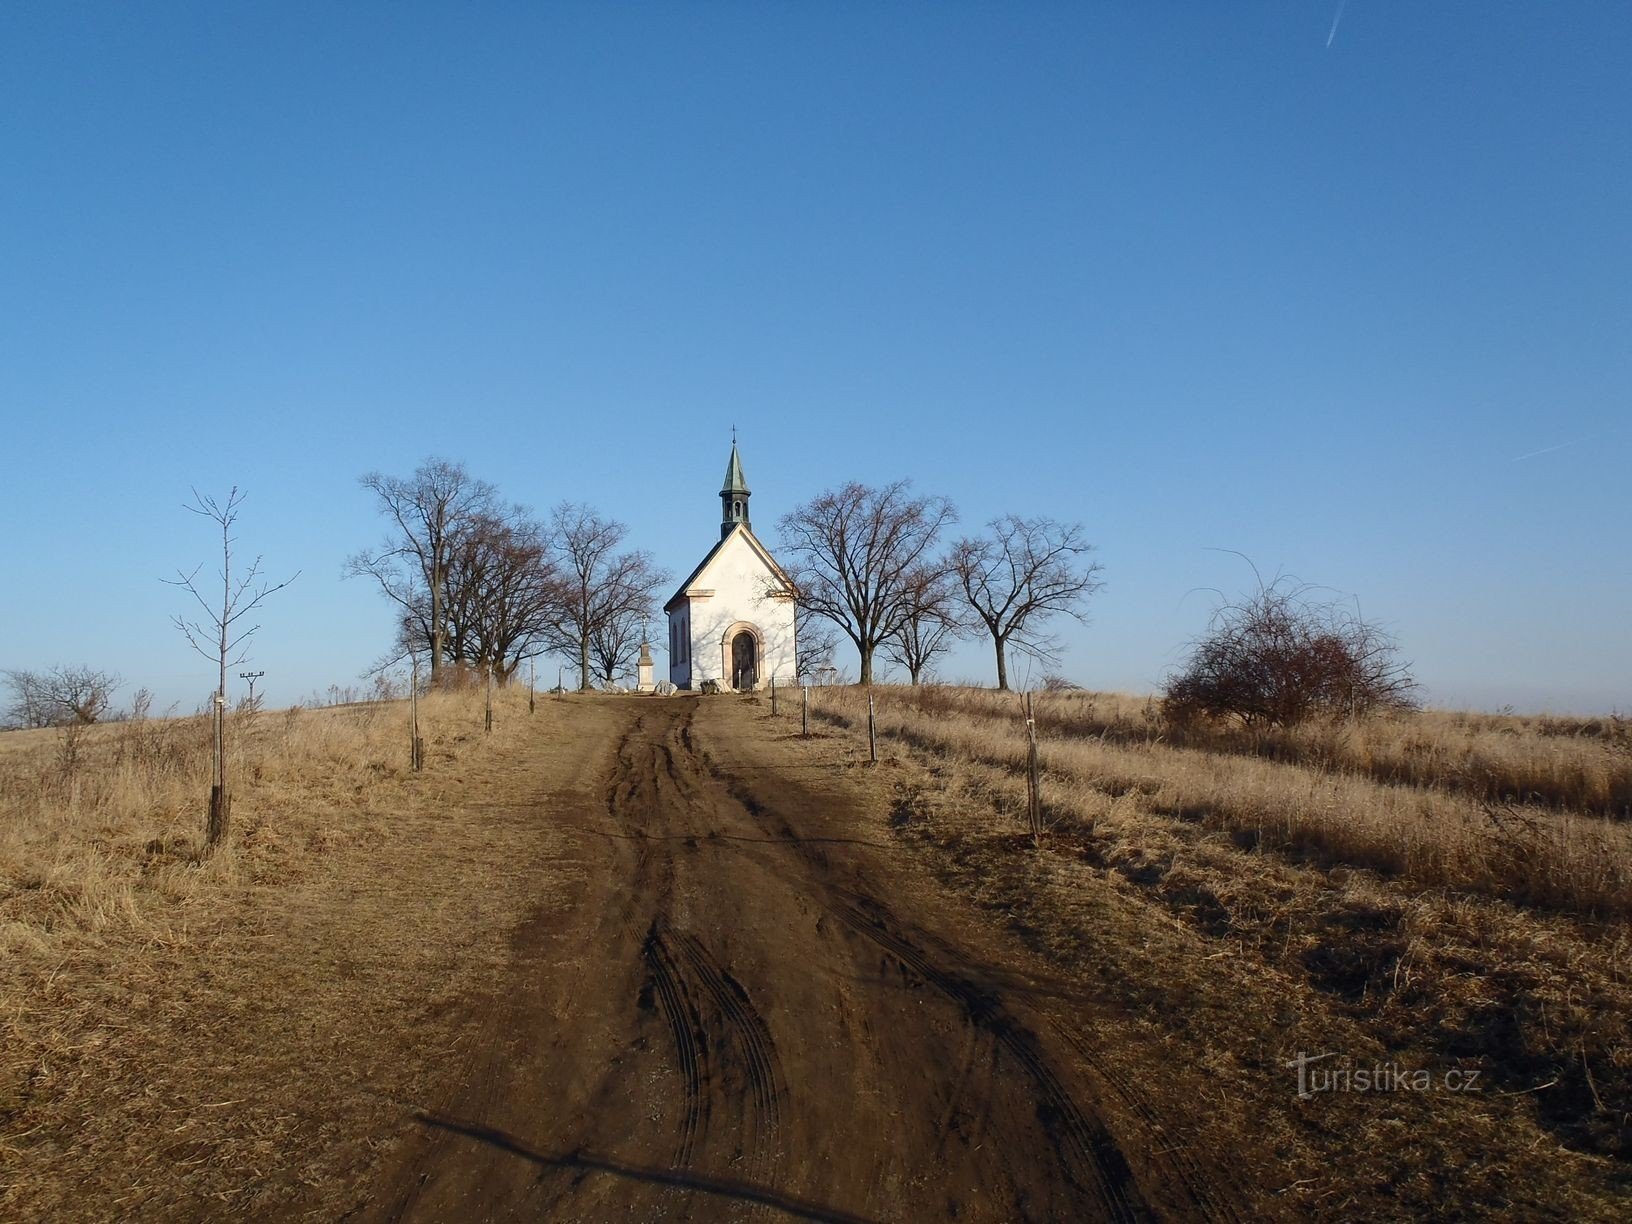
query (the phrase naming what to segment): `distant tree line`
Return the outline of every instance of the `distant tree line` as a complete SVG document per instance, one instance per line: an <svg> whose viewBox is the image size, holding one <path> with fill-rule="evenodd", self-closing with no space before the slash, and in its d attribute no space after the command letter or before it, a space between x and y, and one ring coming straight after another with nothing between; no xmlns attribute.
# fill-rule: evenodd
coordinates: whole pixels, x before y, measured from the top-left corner
<svg viewBox="0 0 1632 1224"><path fill-rule="evenodd" d="M851 483L823 493L784 515L779 523L784 565L796 591L801 675L813 670L813 660L830 660L840 632L858 650L861 683L872 683L878 654L904 668L916 686L960 639L983 636L993 647L998 688L1010 688L1010 665L1018 655L1046 668L1058 662L1061 641L1050 629L1061 617L1085 621L1088 601L1103 585L1082 524L1010 513L991 519L980 533L946 541L957 511L945 497L915 494L905 480L879 487ZM1316 717L1348 717L1414 705L1417 687L1390 634L1342 602L1318 598L1314 587L1278 578L1239 600L1221 603L1205 633L1192 642L1189 659L1165 684L1164 709L1176 721L1201 717L1237 720L1248 725L1290 725ZM1069 684L1057 675L1045 677L1050 688Z"/></svg>
<svg viewBox="0 0 1632 1224"><path fill-rule="evenodd" d="M878 653L904 667L915 686L959 639L983 635L993 644L998 688L1009 688L1009 663L1016 654L1047 665L1057 660L1060 642L1047 628L1059 616L1085 620L1088 599L1101 587L1100 566L1087 557L1092 550L1082 525L1010 513L991 520L982 533L947 541L948 529L958 520L955 506L945 497L915 494L904 479L878 488L853 482L821 494L784 515L779 525L785 568L794 585L803 636L807 624L823 622L849 638L859 654L861 683L872 683Z"/></svg>
<svg viewBox="0 0 1632 1224"><path fill-rule="evenodd" d="M656 614L656 594L668 577L645 551L624 548L628 528L586 506L562 501L542 520L522 505L505 501L493 485L472 476L462 464L432 457L406 478L371 472L360 478L388 524L382 544L348 558L346 574L372 578L397 610L395 643L381 662L386 667L415 655L426 662L433 685L442 682L448 667L476 669L507 681L525 661L550 653L575 661L581 688L614 680L632 666L645 626Z"/></svg>

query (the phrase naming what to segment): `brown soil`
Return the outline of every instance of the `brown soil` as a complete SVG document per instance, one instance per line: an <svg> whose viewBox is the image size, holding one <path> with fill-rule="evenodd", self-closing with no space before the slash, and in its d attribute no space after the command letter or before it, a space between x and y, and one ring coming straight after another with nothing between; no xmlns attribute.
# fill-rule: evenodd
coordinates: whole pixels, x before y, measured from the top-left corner
<svg viewBox="0 0 1632 1224"><path fill-rule="evenodd" d="M514 937L512 964L495 991L468 1000L464 1021L476 1035L445 1094L414 1117L408 1142L365 1205L364 1215L396 1218L723 1219L765 1212L809 1219L1043 1219L1238 1218L1246 1214L1227 1171L1096 1053L1099 1026L1115 1021L1104 1004L1048 977L1030 956L939 888L890 837L871 800L879 788L819 762L768 761L767 726L737 699L626 702L627 721L589 785L553 813L563 881Z"/></svg>

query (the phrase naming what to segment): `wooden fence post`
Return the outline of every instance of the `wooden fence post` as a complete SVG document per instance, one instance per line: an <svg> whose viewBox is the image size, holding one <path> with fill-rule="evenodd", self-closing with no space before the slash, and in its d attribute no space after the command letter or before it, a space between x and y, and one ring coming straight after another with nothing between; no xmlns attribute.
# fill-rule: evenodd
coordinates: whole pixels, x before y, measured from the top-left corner
<svg viewBox="0 0 1632 1224"><path fill-rule="evenodd" d="M493 669L490 663L487 668L486 686L485 731L490 733L492 729L493 719L492 701L493 695Z"/></svg>
<svg viewBox="0 0 1632 1224"><path fill-rule="evenodd" d="M1033 695L1029 690L1025 695L1025 724L1028 742L1027 769L1028 799L1028 818L1034 845L1040 845L1043 831L1038 745L1034 709Z"/></svg>
<svg viewBox="0 0 1632 1224"><path fill-rule="evenodd" d="M878 760L876 730L876 717L873 692L870 685L868 691L868 731L870 758L870 763L876 764Z"/></svg>
<svg viewBox="0 0 1632 1224"><path fill-rule="evenodd" d="M778 712L776 678L774 672L770 678L770 689L771 713L774 718Z"/></svg>
<svg viewBox="0 0 1632 1224"><path fill-rule="evenodd" d="M809 738L809 684L801 684L802 704L802 727L801 734L803 738Z"/></svg>
<svg viewBox="0 0 1632 1224"><path fill-rule="evenodd" d="M423 742L419 734L419 727L417 715L417 702L419 683L419 668L417 655L412 660L410 711L410 753L412 770L419 771L423 769Z"/></svg>
<svg viewBox="0 0 1632 1224"><path fill-rule="evenodd" d="M230 821L230 797L227 785L225 730L226 724L224 686L214 694L212 703L213 717L213 767L206 842L207 848L212 849L225 839Z"/></svg>

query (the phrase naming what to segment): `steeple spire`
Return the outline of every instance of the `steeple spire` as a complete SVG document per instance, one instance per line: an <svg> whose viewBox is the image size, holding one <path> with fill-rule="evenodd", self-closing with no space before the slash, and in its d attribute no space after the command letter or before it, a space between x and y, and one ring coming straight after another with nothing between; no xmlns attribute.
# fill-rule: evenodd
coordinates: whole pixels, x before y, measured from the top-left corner
<svg viewBox="0 0 1632 1224"><path fill-rule="evenodd" d="M722 518L721 533L722 539L739 523L745 527L750 527L748 500L751 494L745 480L735 438L735 427L733 427L733 442L724 484L720 492L722 503Z"/></svg>

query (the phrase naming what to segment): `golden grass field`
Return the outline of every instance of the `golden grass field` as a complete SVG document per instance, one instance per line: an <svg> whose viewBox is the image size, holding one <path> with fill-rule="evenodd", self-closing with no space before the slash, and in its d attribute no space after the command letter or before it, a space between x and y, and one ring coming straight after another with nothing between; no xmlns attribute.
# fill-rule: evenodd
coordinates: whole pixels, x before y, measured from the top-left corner
<svg viewBox="0 0 1632 1224"><path fill-rule="evenodd" d="M1541 1129L1571 1150L1632 1160L1632 828L1625 801L1632 788L1632 747L1624 719L1570 720L1429 712L1259 735L1232 728L1166 730L1154 702L1122 695L1064 691L1034 696L1047 833L1038 852L1024 836L1026 749L1021 697L987 690L931 687L875 689L879 736L933 763L938 788L963 795L964 803L901 806L902 824L950 851L967 888L988 893L1000 910L1066 947L1093 936L1068 918L1086 890L1103 881L1131 893L1232 956L1283 975L1334 1015L1358 1021L1380 1051L1428 1066L1461 1059L1481 1069L1491 1090L1524 1102ZM862 737L867 715L863 689L814 690L817 719ZM1400 1142L1381 1131L1371 1139L1392 1152Z"/></svg>
<svg viewBox="0 0 1632 1224"><path fill-rule="evenodd" d="M1035 698L1044 769L1063 784L1051 792L1057 815L1080 825L1119 814L1185 818L1315 863L1368 868L1424 886L1439 886L1603 917L1632 916L1632 727L1620 720L1562 720L1442 713L1381 715L1361 721L1253 733L1236 726L1171 729L1151 701L1112 694L1065 692ZM890 733L952 757L1017 769L1024 757L1025 737L1019 698L981 689L879 688L881 714Z"/></svg>
<svg viewBox="0 0 1632 1224"><path fill-rule="evenodd" d="M87 727L13 732L0 737L0 953L63 951L108 929L124 929L165 940L193 897L214 893L237 882L268 838L304 837L306 849L321 850L324 838L359 836L359 813L349 803L383 775L396 771L387 761L405 754L406 733L400 708L379 703L327 709L292 709L236 715L229 721L233 790L256 797L250 812L281 811L286 804L305 818L292 826L253 818L237 831L238 853L201 857L200 796L209 794L212 733L207 717L151 718ZM434 742L454 704L468 721L468 696L427 700L424 714ZM311 804L314 798L328 800L329 812ZM299 845L278 848L298 855Z"/></svg>
<svg viewBox="0 0 1632 1224"><path fill-rule="evenodd" d="M1444 1162L1465 1162L1457 1190L1491 1211L1519 1194L1559 1203L1557 1218L1614 1218L1632 1190L1632 745L1626 722L1424 712L1276 733L1166 725L1150 700L1078 691L1035 696L1047 831L1039 847L1024 832L1026 740L1019 697L979 689L875 689L893 836L936 868L942 880L1041 953L1102 983L1150 1044L1153 1077L1165 1056L1238 1086L1206 1107L1239 1121L1243 1170L1266 1179L1308 1166L1284 1191L1290 1213L1341 1211L1346 1185L1399 1179L1403 1204L1444 1203ZM95 1216L171 1202L176 1177L187 1178L191 1203L276 1215L289 1203L344 1201L344 1170L368 1167L367 1144L461 1039L452 1001L501 969L551 843L539 825L540 797L578 764L545 755L522 771L505 753L555 736L571 720L593 737L599 705L541 699L534 719L517 692L502 694L496 732L483 736L480 695L448 693L421 702L430 769L409 772L403 703L264 712L233 719L234 829L224 850L199 854L210 760L204 719L153 720L0 735L0 1213ZM1265 1049L1287 1031L1413 1065L1478 1069L1479 1102L1376 1100L1341 1125L1287 1102L1286 1073ZM813 754L865 754L866 691L812 689ZM797 755L798 701L785 699L764 733ZM1320 1167L1338 1157L1353 1165L1327 1197ZM207 1088L259 1084L249 1102ZM1114 912L1122 933L1114 943L1096 926ZM1150 932L1130 959L1128 923Z"/></svg>
<svg viewBox="0 0 1632 1224"><path fill-rule="evenodd" d="M427 772L409 771L405 702L273 711L233 719L233 830L226 846L200 857L210 773L209 725L200 717L91 726L73 741L61 730L0 734L0 1218L200 1218L220 1213L285 1214L295 1202L350 1202L352 1171L371 1162L375 1135L390 1133L406 1100L428 1092L461 1039L458 1001L508 964L510 933L536 903L538 864L554 847L536 822L541 782L508 762L526 735L550 738L569 714L567 704L544 703L530 720L524 694L501 694L495 731L484 736L481 696L450 692L420 702Z"/></svg>

